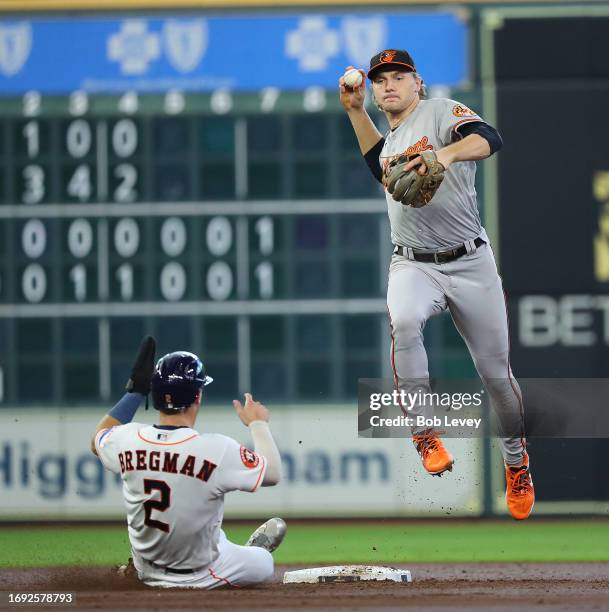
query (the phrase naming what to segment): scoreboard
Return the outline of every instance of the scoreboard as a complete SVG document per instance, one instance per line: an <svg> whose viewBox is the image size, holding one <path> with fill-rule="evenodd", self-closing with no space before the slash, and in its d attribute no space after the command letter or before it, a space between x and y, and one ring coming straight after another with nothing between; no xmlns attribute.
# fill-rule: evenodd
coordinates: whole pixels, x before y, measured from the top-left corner
<svg viewBox="0 0 609 612"><path fill-rule="evenodd" d="M218 399L249 387L268 397L303 399L343 398L355 393L357 375L381 374L381 334L386 335L384 294L387 262L391 251L384 201L361 158L346 118L336 106L312 113L305 92L289 98L278 112L264 115L265 93L240 98L232 112L214 113L213 97L139 96L133 92L113 98L97 98L80 94L53 100L33 94L5 102L1 128L0 285L0 347L3 402L98 402L119 393L140 336L148 331L158 335L161 352L183 348L200 352L208 361Z"/></svg>
<svg viewBox="0 0 609 612"><path fill-rule="evenodd" d="M348 64L364 66L379 48L400 47L404 29L415 28L422 38L411 51L420 57L425 80L475 107L474 93L457 90L466 80L466 29L463 11L398 11L352 14L238 13L116 14L0 19L0 405L22 403L62 405L109 402L120 393L141 335L156 335L160 353L184 348L200 353L215 381L208 391L210 401L224 400L248 389L265 400L340 402L356 396L358 377L389 376L389 343L385 299L387 268L392 249L384 200L379 184L370 176L336 92L337 77ZM424 52L424 40L433 34L440 47L436 59Z"/></svg>

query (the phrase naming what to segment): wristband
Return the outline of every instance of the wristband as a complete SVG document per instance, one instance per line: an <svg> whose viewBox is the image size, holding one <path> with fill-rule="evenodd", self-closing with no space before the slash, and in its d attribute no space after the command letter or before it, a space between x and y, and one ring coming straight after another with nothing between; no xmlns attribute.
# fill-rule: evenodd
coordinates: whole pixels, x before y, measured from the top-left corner
<svg viewBox="0 0 609 612"><path fill-rule="evenodd" d="M123 424L130 423L133 419L136 412L145 396L140 393L135 392L133 393L126 393L116 404L110 411L108 414Z"/></svg>

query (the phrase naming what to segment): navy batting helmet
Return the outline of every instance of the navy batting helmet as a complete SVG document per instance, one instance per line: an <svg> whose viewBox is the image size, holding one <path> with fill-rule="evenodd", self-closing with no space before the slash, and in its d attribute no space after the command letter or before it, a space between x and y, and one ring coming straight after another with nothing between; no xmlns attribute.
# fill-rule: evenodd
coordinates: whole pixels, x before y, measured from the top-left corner
<svg viewBox="0 0 609 612"><path fill-rule="evenodd" d="M158 360L152 377L151 386L154 407L158 410L164 409L177 410L190 406L194 401L199 390L213 381L211 377L206 375L203 363L195 354L183 351L177 351L166 355Z"/></svg>

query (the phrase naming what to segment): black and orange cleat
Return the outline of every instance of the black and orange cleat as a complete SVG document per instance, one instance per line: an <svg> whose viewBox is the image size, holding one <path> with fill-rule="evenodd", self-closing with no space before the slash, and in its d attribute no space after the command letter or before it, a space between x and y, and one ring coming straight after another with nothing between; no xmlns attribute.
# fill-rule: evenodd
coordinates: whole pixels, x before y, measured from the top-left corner
<svg viewBox="0 0 609 612"><path fill-rule="evenodd" d="M454 460L453 456L447 451L443 444L441 439L430 430L427 430L421 433L413 435L413 442L421 458L424 467L429 474L436 476L440 476L446 471L452 471Z"/></svg>
<svg viewBox="0 0 609 612"><path fill-rule="evenodd" d="M525 451L522 466L505 465L506 481L506 501L508 509L512 517L517 520L524 520L530 515L535 501L535 496L533 483L529 468L529 457Z"/></svg>

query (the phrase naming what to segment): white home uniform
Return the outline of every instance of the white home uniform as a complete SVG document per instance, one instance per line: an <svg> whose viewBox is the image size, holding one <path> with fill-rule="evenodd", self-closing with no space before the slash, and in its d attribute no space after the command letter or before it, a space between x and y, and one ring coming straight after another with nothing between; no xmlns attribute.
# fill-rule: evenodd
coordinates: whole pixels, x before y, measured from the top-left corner
<svg viewBox="0 0 609 612"><path fill-rule="evenodd" d="M464 338L478 372L490 395L504 432L509 435L501 440L502 451L505 463L521 465L525 448L521 392L510 368L509 355L508 322L502 285L488 237L481 224L477 204L475 186L476 163L471 161L453 163L446 171L445 178L428 206L420 208L406 207L386 193L392 240L402 254L394 254L390 265L387 300L392 332L392 361L396 383L402 390L429 380L428 362L423 340L423 330L428 318L448 309L460 334ZM412 114L386 135L379 161L383 168L396 156L440 149L461 138L457 128L466 123L483 121L476 113L454 100L438 98L420 101ZM415 262L413 251L440 252L453 249L464 244L468 254L447 263ZM478 247L474 244L477 239L485 243Z"/></svg>
<svg viewBox="0 0 609 612"><path fill-rule="evenodd" d="M148 426L136 422L98 431L94 445L105 468L121 474L134 564L140 580L151 586L212 588L228 584L237 586L263 582L273 575L273 558L264 548L240 546L229 542L221 529L225 493L236 490L255 492L261 484L266 470L266 459L224 435L207 433L201 434L191 428L168 426Z"/></svg>

